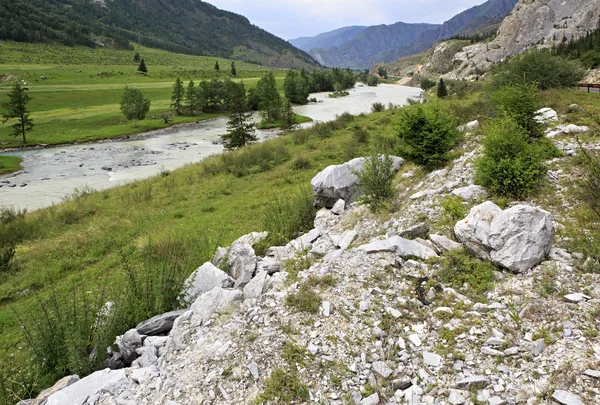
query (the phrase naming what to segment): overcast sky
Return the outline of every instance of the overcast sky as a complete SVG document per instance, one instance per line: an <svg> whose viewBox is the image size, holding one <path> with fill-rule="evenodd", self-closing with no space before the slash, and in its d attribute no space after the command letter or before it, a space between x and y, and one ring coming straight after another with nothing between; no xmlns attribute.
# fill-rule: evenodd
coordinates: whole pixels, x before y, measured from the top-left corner
<svg viewBox="0 0 600 405"><path fill-rule="evenodd" d="M475 5L482 4L486 0L207 0L212 4L219 8L235 12L244 15L254 24L286 40L302 36L312 36L346 26L357 25L367 25L390 24L400 21L411 22L442 23L457 14Z"/></svg>

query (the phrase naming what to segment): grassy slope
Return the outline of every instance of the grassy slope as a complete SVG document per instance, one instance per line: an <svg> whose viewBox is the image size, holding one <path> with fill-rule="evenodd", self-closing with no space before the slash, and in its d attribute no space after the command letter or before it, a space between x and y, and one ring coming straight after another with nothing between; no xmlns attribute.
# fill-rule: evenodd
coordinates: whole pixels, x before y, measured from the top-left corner
<svg viewBox="0 0 600 405"><path fill-rule="evenodd" d="M56 144L77 141L88 141L134 134L167 126L158 115L169 110L173 82L178 76L185 80L221 79L230 78L230 60L178 54L137 46L134 52L110 49L71 48L62 46L0 42L0 99L4 100L11 78L19 77L26 80L32 99L29 106L36 126L27 139L30 144ZM141 89L152 102L151 109L146 119L135 128L132 123L125 120L118 108L122 91L125 84ZM236 61L238 80L243 80L247 87L253 87L267 68ZM20 145L19 138L10 137L9 124L0 126L0 148ZM145 59L149 72L146 76L137 72L137 63L132 61L136 51ZM210 118L215 115L203 114L194 117L178 116L173 118L173 124ZM283 73L277 76L277 82L281 91L283 84ZM220 72L215 72L214 66L217 59L221 67Z"/></svg>

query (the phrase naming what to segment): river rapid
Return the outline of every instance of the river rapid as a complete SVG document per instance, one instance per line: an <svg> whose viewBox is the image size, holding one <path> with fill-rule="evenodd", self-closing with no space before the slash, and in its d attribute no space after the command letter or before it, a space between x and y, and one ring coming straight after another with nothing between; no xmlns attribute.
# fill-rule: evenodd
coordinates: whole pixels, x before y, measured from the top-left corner
<svg viewBox="0 0 600 405"><path fill-rule="evenodd" d="M192 125L135 136L128 140L109 141L5 153L22 157L22 171L0 177L0 206L10 206L21 209L33 210L59 203L78 189L89 188L100 190L153 176L164 170L173 170L223 151L223 146L215 143L226 130L227 118L219 118ZM383 84L376 87L363 86L358 84L347 97L330 99L327 93L310 94L319 102L296 107L294 112L312 118L314 123L328 121L345 112L357 114L370 112L373 102L404 104L408 98L418 98L421 93L419 89L397 85ZM274 131L257 131L258 138L263 139L274 136Z"/></svg>

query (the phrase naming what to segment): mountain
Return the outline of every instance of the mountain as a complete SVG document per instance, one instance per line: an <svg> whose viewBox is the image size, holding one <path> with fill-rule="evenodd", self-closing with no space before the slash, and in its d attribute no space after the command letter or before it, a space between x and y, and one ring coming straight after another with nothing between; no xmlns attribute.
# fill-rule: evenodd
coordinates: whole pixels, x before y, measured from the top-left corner
<svg viewBox="0 0 600 405"><path fill-rule="evenodd" d="M562 0L520 0L510 15L505 18L498 30L496 37L488 43L482 43L466 46L453 56L453 70L445 76L449 78L464 78L476 72L483 72L488 70L495 64L533 47L546 48L581 37L593 30L600 28L600 0L571 0L566 2Z"/></svg>
<svg viewBox="0 0 600 405"><path fill-rule="evenodd" d="M331 47L323 49L314 49L309 52L320 63L327 66L348 67L360 69L368 68L376 63L383 62L391 62L405 56L421 53L428 49L438 41L458 34L467 35L471 32L478 31L484 26L491 26L493 22L497 23L510 13L518 0L490 0L478 6L473 7L457 15L440 25L397 23L389 26L383 25L367 28L359 34L337 47Z"/></svg>
<svg viewBox="0 0 600 405"><path fill-rule="evenodd" d="M190 54L217 56L259 62L265 65L283 67L309 67L317 64L306 52L297 49L287 42L253 25L243 16L219 9L208 3L197 0L12 0L0 2L0 40L7 39L25 42L55 42L71 45L97 46L109 38L120 47L131 47L129 40L150 47Z"/></svg>
<svg viewBox="0 0 600 405"><path fill-rule="evenodd" d="M289 42L296 47L307 52L316 48L321 48L336 47L341 45L367 28L366 26L350 26L323 33L313 37L302 37L289 40Z"/></svg>
<svg viewBox="0 0 600 405"><path fill-rule="evenodd" d="M370 66L368 61L374 56L394 46L409 44L416 40L420 35L437 26L430 24L411 24L400 22L390 25L381 25L369 27L358 34L338 47L334 47L314 49L309 52L317 61L326 66L359 69L364 69Z"/></svg>

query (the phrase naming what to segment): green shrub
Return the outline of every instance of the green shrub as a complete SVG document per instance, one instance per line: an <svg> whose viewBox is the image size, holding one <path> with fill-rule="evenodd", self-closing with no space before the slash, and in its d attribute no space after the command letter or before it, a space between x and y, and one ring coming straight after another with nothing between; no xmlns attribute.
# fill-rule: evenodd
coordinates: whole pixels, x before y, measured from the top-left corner
<svg viewBox="0 0 600 405"><path fill-rule="evenodd" d="M441 283L458 288L463 288L464 284L468 284L468 290L475 294L481 294L492 289L494 285L493 283L495 279L494 272L497 268L492 263L480 260L463 250L457 250L448 252L439 258L440 269L437 274Z"/></svg>
<svg viewBox="0 0 600 405"><path fill-rule="evenodd" d="M543 136L543 125L536 121L536 111L543 107L536 82L535 83L521 84L504 86L492 93L489 99L494 103L498 114L506 114L513 118L532 138L539 138Z"/></svg>
<svg viewBox="0 0 600 405"><path fill-rule="evenodd" d="M421 80L420 86L422 90L428 90L432 88L436 85L436 82L435 81L425 77L424 76Z"/></svg>
<svg viewBox="0 0 600 405"><path fill-rule="evenodd" d="M376 102L372 104L371 109L373 113L381 112L385 111L385 107L386 108L384 104L380 102Z"/></svg>
<svg viewBox="0 0 600 405"><path fill-rule="evenodd" d="M476 181L498 195L521 199L526 197L536 190L542 182L546 172L540 147L535 143L529 141L528 133L513 119L507 116L502 116L492 121L486 131L483 141L483 156L476 162Z"/></svg>
<svg viewBox="0 0 600 405"><path fill-rule="evenodd" d="M449 95L448 94L448 93L446 85L443 79L440 79L437 90L437 95L439 98L443 98Z"/></svg>
<svg viewBox="0 0 600 405"><path fill-rule="evenodd" d="M286 304L291 307L299 311L304 312L317 314L321 305L321 297L307 284L301 284L299 289L297 292L290 294L286 295Z"/></svg>
<svg viewBox="0 0 600 405"><path fill-rule="evenodd" d="M447 195L440 201L440 205L443 210L442 217L440 221L440 225L453 229L455 224L459 221L466 217L467 211L460 198L456 196Z"/></svg>
<svg viewBox="0 0 600 405"><path fill-rule="evenodd" d="M553 88L570 87L576 86L585 76L585 71L578 61L569 60L563 57L550 54L548 51L540 50L535 50L513 57L507 62L498 66L495 71L492 84L497 88L507 85L511 85L531 83L538 83L540 89L545 90Z"/></svg>
<svg viewBox="0 0 600 405"><path fill-rule="evenodd" d="M600 218L600 155L596 152L589 151L580 146L579 151L583 172L583 177L579 184L579 194L582 201Z"/></svg>
<svg viewBox="0 0 600 405"><path fill-rule="evenodd" d="M448 152L457 144L461 137L460 133L457 129L457 120L442 110L438 106L426 104L427 105L412 105L399 110L400 118L397 127L401 142L399 149L400 155L430 170L443 166L449 159Z"/></svg>
<svg viewBox="0 0 600 405"><path fill-rule="evenodd" d="M367 205L372 211L378 210L384 202L391 200L394 195L394 184L395 172L392 158L388 155L371 155L365 159L362 170L356 173L359 179L358 188L361 194L360 199L362 203Z"/></svg>
<svg viewBox="0 0 600 405"><path fill-rule="evenodd" d="M373 75L369 75L367 79L367 85L373 87L378 85L379 81L378 77Z"/></svg>
<svg viewBox="0 0 600 405"><path fill-rule="evenodd" d="M596 67L600 66L600 50L589 50L582 54L580 58L581 61L587 68L592 69L596 68Z"/></svg>
<svg viewBox="0 0 600 405"><path fill-rule="evenodd" d="M9 271L15 254L15 249L14 245L10 244L3 244L0 248L0 274L4 273Z"/></svg>
<svg viewBox="0 0 600 405"><path fill-rule="evenodd" d="M242 177L250 174L263 172L271 170L275 166L286 161L290 158L290 152L281 142L271 142L269 143L259 143L237 150L224 153L216 157L209 159L203 163L203 167L204 173L213 175L218 174L231 174L237 177Z"/></svg>
<svg viewBox="0 0 600 405"><path fill-rule="evenodd" d="M308 190L302 189L297 194L277 200L268 205L264 211L262 220L264 228L269 234L266 243L270 246L284 244L303 233L308 231L313 228L313 223L316 212L313 202L313 196Z"/></svg>
<svg viewBox="0 0 600 405"><path fill-rule="evenodd" d="M367 144L369 140L369 133L365 128L361 127L358 127L353 130L352 134L353 138L356 143Z"/></svg>
<svg viewBox="0 0 600 405"><path fill-rule="evenodd" d="M310 168L311 164L309 159L305 157L299 156L292 161L292 168L295 170L306 170Z"/></svg>
<svg viewBox="0 0 600 405"><path fill-rule="evenodd" d="M267 381L264 391L256 398L251 402L255 405L267 403L287 404L296 403L307 403L310 399L308 387L301 382L297 372L290 368L286 369L278 368L272 372Z"/></svg>

